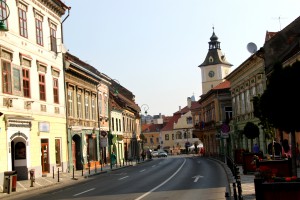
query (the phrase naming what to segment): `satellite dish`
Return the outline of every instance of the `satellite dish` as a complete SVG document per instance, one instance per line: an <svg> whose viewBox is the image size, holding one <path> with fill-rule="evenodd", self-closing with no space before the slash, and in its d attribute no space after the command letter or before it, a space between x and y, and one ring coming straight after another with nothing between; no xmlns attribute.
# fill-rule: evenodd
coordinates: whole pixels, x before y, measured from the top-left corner
<svg viewBox="0 0 300 200"><path fill-rule="evenodd" d="M255 43L251 42L247 44L247 50L252 54L256 52L257 51L257 47Z"/></svg>

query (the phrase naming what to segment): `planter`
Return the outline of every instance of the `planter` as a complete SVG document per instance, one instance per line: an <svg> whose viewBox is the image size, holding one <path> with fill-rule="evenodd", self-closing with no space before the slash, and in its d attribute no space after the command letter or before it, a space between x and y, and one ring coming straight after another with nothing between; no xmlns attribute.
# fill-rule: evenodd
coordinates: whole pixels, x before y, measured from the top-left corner
<svg viewBox="0 0 300 200"><path fill-rule="evenodd" d="M235 149L234 152L234 159L236 164L242 164L243 162L243 152L246 150L242 149Z"/></svg>
<svg viewBox="0 0 300 200"><path fill-rule="evenodd" d="M256 165L253 161L254 157L254 155L258 156L260 159L264 156L263 155L262 153L243 153L243 173L246 174L249 172L255 172L256 170Z"/></svg>
<svg viewBox="0 0 300 200"><path fill-rule="evenodd" d="M281 160L261 160L258 162L257 163L257 167L264 166L277 171L276 176L281 177L288 177L292 176L292 164L291 159L283 159Z"/></svg>
<svg viewBox="0 0 300 200"><path fill-rule="evenodd" d="M299 191L300 185L300 181L294 182L263 182L263 180L258 178L254 178L256 200L266 200L287 199L300 199L300 189Z"/></svg>

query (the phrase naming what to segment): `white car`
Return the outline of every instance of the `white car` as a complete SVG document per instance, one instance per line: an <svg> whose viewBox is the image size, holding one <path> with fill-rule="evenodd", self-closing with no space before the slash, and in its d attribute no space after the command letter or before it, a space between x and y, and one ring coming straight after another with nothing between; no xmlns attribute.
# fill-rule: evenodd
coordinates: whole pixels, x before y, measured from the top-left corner
<svg viewBox="0 0 300 200"><path fill-rule="evenodd" d="M157 157L167 157L167 153L165 152L159 152Z"/></svg>
<svg viewBox="0 0 300 200"><path fill-rule="evenodd" d="M152 151L151 153L152 157L157 157L158 155L158 151Z"/></svg>

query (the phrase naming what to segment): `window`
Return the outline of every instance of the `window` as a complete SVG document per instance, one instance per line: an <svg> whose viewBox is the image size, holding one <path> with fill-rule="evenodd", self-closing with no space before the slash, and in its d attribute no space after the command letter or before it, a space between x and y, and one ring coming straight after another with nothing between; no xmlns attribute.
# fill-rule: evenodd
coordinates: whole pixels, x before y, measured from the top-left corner
<svg viewBox="0 0 300 200"><path fill-rule="evenodd" d="M89 96L86 95L85 98L85 119L89 119Z"/></svg>
<svg viewBox="0 0 300 200"><path fill-rule="evenodd" d="M23 93L24 97L30 98L31 94L30 93L30 70L25 68L22 69L23 87Z"/></svg>
<svg viewBox="0 0 300 200"><path fill-rule="evenodd" d="M82 97L81 93L78 93L77 96L77 116L78 118L82 118L82 105L81 100L82 102Z"/></svg>
<svg viewBox="0 0 300 200"><path fill-rule="evenodd" d="M13 68L13 90L20 93L21 91L21 71L19 67L18 68L14 67Z"/></svg>
<svg viewBox="0 0 300 200"><path fill-rule="evenodd" d="M68 90L68 116L72 116L71 117L73 116L73 110L74 112L73 105L73 90Z"/></svg>
<svg viewBox="0 0 300 200"><path fill-rule="evenodd" d="M57 139L56 137L55 142L55 149L56 161L56 165L61 165L61 139Z"/></svg>
<svg viewBox="0 0 300 200"><path fill-rule="evenodd" d="M26 17L27 7L25 5L19 4L18 12L19 16L19 29L20 35L26 38L28 38L27 21L27 15Z"/></svg>
<svg viewBox="0 0 300 200"><path fill-rule="evenodd" d="M38 15L36 15L35 23L36 25L36 40L37 44L41 45L42 47L43 45L43 31L42 22L43 20L42 16Z"/></svg>
<svg viewBox="0 0 300 200"><path fill-rule="evenodd" d="M99 94L98 96L99 106L98 104L99 110L99 115L103 114L102 113L102 94Z"/></svg>
<svg viewBox="0 0 300 200"><path fill-rule="evenodd" d="M119 128L120 130L118 131L122 131L121 128L121 119L119 119Z"/></svg>
<svg viewBox="0 0 300 200"><path fill-rule="evenodd" d="M43 74L39 74L39 86L40 96L40 100L45 101L46 101L46 94L45 87L46 89L45 79L45 75Z"/></svg>
<svg viewBox="0 0 300 200"><path fill-rule="evenodd" d="M92 97L91 108L92 106L92 120L95 120L96 118L96 112L95 103L95 99L96 98Z"/></svg>
<svg viewBox="0 0 300 200"><path fill-rule="evenodd" d="M116 117L116 131L119 131L118 123L118 119Z"/></svg>
<svg viewBox="0 0 300 200"><path fill-rule="evenodd" d="M192 117L190 116L186 118L187 122L187 124L192 124Z"/></svg>
<svg viewBox="0 0 300 200"><path fill-rule="evenodd" d="M2 61L2 87L3 93L11 94L12 92L11 74L11 63L6 61Z"/></svg>
<svg viewBox="0 0 300 200"><path fill-rule="evenodd" d="M59 89L58 84L58 79L57 78L53 78L53 91L54 99L54 103L59 103L59 92L58 87Z"/></svg>
<svg viewBox="0 0 300 200"><path fill-rule="evenodd" d="M56 25L55 25L51 23L50 28L50 37L51 51L55 51L53 52L57 53L57 46L56 33L56 29L57 31Z"/></svg>
<svg viewBox="0 0 300 200"><path fill-rule="evenodd" d="M165 138L166 141L169 140L169 134L167 134L166 133Z"/></svg>
<svg viewBox="0 0 300 200"><path fill-rule="evenodd" d="M233 115L232 111L232 107L225 107L225 114L226 122L229 122L232 118L232 113Z"/></svg>
<svg viewBox="0 0 300 200"><path fill-rule="evenodd" d="M7 17L7 13L5 1L1 1L0 6L0 17L1 19L5 19ZM4 20L3 22L6 26L7 27L8 27L7 20Z"/></svg>
<svg viewBox="0 0 300 200"><path fill-rule="evenodd" d="M105 107L105 116L108 116L108 98L106 94L104 99Z"/></svg>
<svg viewBox="0 0 300 200"><path fill-rule="evenodd" d="M112 116L111 122L112 128L111 126L113 132L114 130L114 118Z"/></svg>

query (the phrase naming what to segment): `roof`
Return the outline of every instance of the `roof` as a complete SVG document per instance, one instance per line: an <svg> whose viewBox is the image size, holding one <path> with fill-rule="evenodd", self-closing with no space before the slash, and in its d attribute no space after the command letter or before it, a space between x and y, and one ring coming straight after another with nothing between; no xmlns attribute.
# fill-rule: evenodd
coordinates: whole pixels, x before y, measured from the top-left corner
<svg viewBox="0 0 300 200"><path fill-rule="evenodd" d="M143 133L152 132L157 132L161 131L164 126L164 124L147 124L144 126L143 124L142 129ZM148 125L150 126L145 126Z"/></svg>
<svg viewBox="0 0 300 200"><path fill-rule="evenodd" d="M180 110L174 113L174 115L178 114L182 115L180 114L185 114L186 113L192 109L198 108L200 105L198 101L192 101L191 103L191 107L190 108L187 106L186 106Z"/></svg>
<svg viewBox="0 0 300 200"><path fill-rule="evenodd" d="M214 90L225 89L230 88L230 82L227 80L225 80L225 81L219 84L213 88L211 89Z"/></svg>
<svg viewBox="0 0 300 200"><path fill-rule="evenodd" d="M175 122L176 124L178 120L181 116L182 115L173 115L169 120L167 124L163 127L161 131L169 131L173 130L173 126Z"/></svg>

